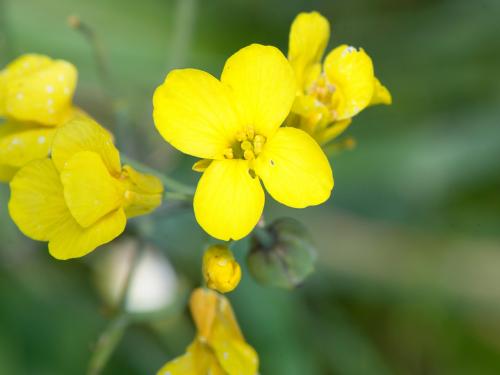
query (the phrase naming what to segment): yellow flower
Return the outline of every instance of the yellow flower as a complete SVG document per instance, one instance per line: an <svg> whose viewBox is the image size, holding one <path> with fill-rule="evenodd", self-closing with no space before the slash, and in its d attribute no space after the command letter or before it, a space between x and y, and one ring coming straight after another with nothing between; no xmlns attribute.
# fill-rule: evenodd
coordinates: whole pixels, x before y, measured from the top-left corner
<svg viewBox="0 0 500 375"><path fill-rule="evenodd" d="M159 371L156 375L204 375L208 374L219 375L256 375L258 371L258 356L254 349L246 343L240 330L229 302L224 296L210 290L198 288L191 294L190 309L198 331L197 336L187 349L187 353L169 362Z"/></svg>
<svg viewBox="0 0 500 375"><path fill-rule="evenodd" d="M120 235L124 231L127 218L147 213L154 209L161 203L163 188L161 183L156 177L140 174L129 166L121 166L119 153L112 142L112 136L103 128L88 117L78 116L56 131L53 142L51 157L32 161L20 169L10 183L11 193L9 204L9 212L14 222L25 235L35 240L48 241L50 254L59 259L69 259L83 256Z"/></svg>
<svg viewBox="0 0 500 375"><path fill-rule="evenodd" d="M278 201L291 207L301 208L322 203L329 198L333 185L333 176L328 160L316 142L304 131L289 127L279 128L289 113L296 91L295 77L289 63L280 51L273 47L253 44L240 50L227 60L220 80L205 72L193 69L174 70L168 74L165 81L156 91L153 99L155 124L162 136L175 147L186 154L205 159L195 164L194 169L204 172L198 184L194 199L195 216L202 228L214 237L222 240L239 239L247 235L255 226L262 214L265 199L261 181L271 196Z"/></svg>
<svg viewBox="0 0 500 375"><path fill-rule="evenodd" d="M219 245L215 245L209 247L205 252L203 259L203 274L208 287L216 290L222 293L226 293L234 290L241 280L241 270L240 266L227 246Z"/></svg>
<svg viewBox="0 0 500 375"><path fill-rule="evenodd" d="M370 105L379 104L391 104L392 100L390 93L375 76L372 60L362 48L358 49L345 45L341 45L332 50L321 65L321 60L330 36L330 25L326 18L316 12L300 13L293 22L290 33L288 58L296 75L299 87L288 124L305 130L321 143L326 143L341 134L351 124L351 118Z"/></svg>
<svg viewBox="0 0 500 375"><path fill-rule="evenodd" d="M66 61L54 60L42 55L27 54L16 59L0 72L0 117L6 117L6 122L0 126L0 181L9 181L18 169L29 161L46 157L49 153L56 126L61 125L72 117L76 111L72 104L72 98L75 90L77 79L77 72L74 66Z"/></svg>

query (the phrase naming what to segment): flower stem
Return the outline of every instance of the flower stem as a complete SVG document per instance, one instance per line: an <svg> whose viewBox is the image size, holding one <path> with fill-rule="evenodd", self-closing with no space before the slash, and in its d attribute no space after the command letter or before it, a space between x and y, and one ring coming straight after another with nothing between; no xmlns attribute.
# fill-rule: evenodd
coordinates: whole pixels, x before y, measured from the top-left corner
<svg viewBox="0 0 500 375"><path fill-rule="evenodd" d="M115 349L121 340L130 322L130 320L126 313L118 314L113 320L111 320L106 328L99 338L96 346L90 361L87 375L97 375L101 373Z"/></svg>
<svg viewBox="0 0 500 375"><path fill-rule="evenodd" d="M191 42L196 18L197 8L197 0L177 0L176 7L174 12L175 20L173 35L169 51L170 53L168 57L167 70L182 67L187 57Z"/></svg>
<svg viewBox="0 0 500 375"><path fill-rule="evenodd" d="M97 67L98 74L100 79L103 83L111 96L112 96L114 89L109 72L107 59L104 47L100 39L90 25L84 22L77 16L73 15L68 18L68 24L74 29L78 31L83 35L90 45L92 50Z"/></svg>

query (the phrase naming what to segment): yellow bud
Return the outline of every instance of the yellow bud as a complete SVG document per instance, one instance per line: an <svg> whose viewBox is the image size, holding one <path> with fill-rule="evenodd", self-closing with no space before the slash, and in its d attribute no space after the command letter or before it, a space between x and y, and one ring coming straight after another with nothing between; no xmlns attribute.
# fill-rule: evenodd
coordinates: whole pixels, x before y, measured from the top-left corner
<svg viewBox="0 0 500 375"><path fill-rule="evenodd" d="M208 287L222 293L226 293L234 290L239 283L241 278L241 270L240 266L234 258L233 254L226 246L220 245L209 246L203 257L203 275Z"/></svg>

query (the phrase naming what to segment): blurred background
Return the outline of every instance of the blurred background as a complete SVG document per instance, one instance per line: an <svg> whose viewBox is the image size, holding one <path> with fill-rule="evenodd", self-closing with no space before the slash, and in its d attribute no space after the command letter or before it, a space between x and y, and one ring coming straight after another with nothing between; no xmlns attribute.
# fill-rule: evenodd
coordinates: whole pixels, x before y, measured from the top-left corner
<svg viewBox="0 0 500 375"><path fill-rule="evenodd" d="M329 374L500 374L500 22L500 3L496 0L322 0L177 0L0 0L0 66L23 53L36 52L72 61L81 73L75 102L115 132L118 147L128 155L194 186L199 175L189 169L194 160L179 154L163 141L152 125L151 93L173 67L196 67L219 75L227 56L253 42L275 45L286 53L290 23L299 11L319 10L331 21L333 34L328 48L343 43L364 47L374 61L377 75L393 94L394 105L369 108L356 118L347 135L356 138L357 148L333 156L335 191L328 205L298 211L279 206L268 198L266 217L292 216L303 221L313 234L320 254L316 272L294 292L259 286L246 272L240 287L230 297L246 338L260 353L262 375ZM106 254L128 253L126 241L118 241L81 260L62 262L51 259L44 244L28 240L16 228L7 214L8 186L0 186L0 374L85 374L93 347L112 316L101 288L95 288L117 263ZM148 287L169 307L150 324L143 320L130 326L103 374L154 374L166 361L184 352L194 333L185 302L190 289L200 284L201 255L208 238L199 228L189 207L170 202L161 212L132 221L128 234L141 233L141 246L154 247L153 265L172 263L160 272L164 274L138 290L137 304L147 303ZM76 15L93 29L109 66L109 80L102 83L91 46L82 34L68 26L69 15ZM245 240L234 249L243 264L246 247Z"/></svg>

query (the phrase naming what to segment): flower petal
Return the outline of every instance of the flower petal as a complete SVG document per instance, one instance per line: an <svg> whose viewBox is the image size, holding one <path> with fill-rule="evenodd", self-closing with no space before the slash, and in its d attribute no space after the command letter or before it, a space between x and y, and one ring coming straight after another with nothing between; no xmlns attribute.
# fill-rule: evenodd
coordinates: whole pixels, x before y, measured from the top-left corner
<svg viewBox="0 0 500 375"><path fill-rule="evenodd" d="M0 182L9 182L14 176L18 169L18 168L13 167L5 165L1 165L0 163Z"/></svg>
<svg viewBox="0 0 500 375"><path fill-rule="evenodd" d="M0 71L0 115L4 116L6 112L6 101L8 84L14 80L30 74L50 65L52 61L49 57L36 54L25 54L12 61L6 68Z"/></svg>
<svg viewBox="0 0 500 375"><path fill-rule="evenodd" d="M154 176L140 173L130 166L126 165L123 168L122 177L121 177L126 187L125 197L126 201L124 207L127 218L143 215L151 212L161 204L163 196L163 186L160 180Z"/></svg>
<svg viewBox="0 0 500 375"><path fill-rule="evenodd" d="M72 109L72 98L75 90L77 79L77 69L71 64L62 60L56 60L47 65L43 65L38 69L32 70L20 76L8 78L6 84L5 102L6 114L11 117L21 121L31 121L50 126L59 125L67 118Z"/></svg>
<svg viewBox="0 0 500 375"><path fill-rule="evenodd" d="M319 65L329 39L330 33L330 26L327 19L317 12L312 12L308 13L300 13L293 22L290 30L288 58L296 74L298 86L304 91L308 85L308 79L311 69L317 69Z"/></svg>
<svg viewBox="0 0 500 375"><path fill-rule="evenodd" d="M63 192L63 187L60 181L58 172L53 162L49 159L33 161L21 168L10 183L11 191L11 197L9 203L9 212L14 222L25 235L35 240L44 241L49 241L49 250L52 256L59 259L66 259L80 257L92 251L97 247L110 241L122 233L125 228L126 220L124 212L120 209L109 214L90 227L85 229L79 226L70 213L65 203Z"/></svg>
<svg viewBox="0 0 500 375"><path fill-rule="evenodd" d="M234 159L232 160L221 160L213 161L203 174L198 184L193 203L196 218L201 227L212 236L221 240L240 239L246 236L256 225L262 213L264 205L264 193L258 178L253 178L249 172L249 165L246 160Z"/></svg>
<svg viewBox="0 0 500 375"><path fill-rule="evenodd" d="M63 195L63 188L59 178L59 175L53 163L50 159L32 161L22 168L19 171L12 180L10 184L11 192L11 197L9 203L9 209L10 215L20 230L27 236L35 240L46 241L51 237L58 227L62 225L66 219L72 220L71 216L66 206Z"/></svg>
<svg viewBox="0 0 500 375"><path fill-rule="evenodd" d="M389 105L392 104L392 98L391 94L387 88L376 78L374 80L374 92L371 100L370 105L383 104Z"/></svg>
<svg viewBox="0 0 500 375"><path fill-rule="evenodd" d="M294 208L301 208L322 203L328 199L334 184L331 167L327 158L317 143L304 131L294 128L287 127L279 129L276 133L266 144L262 152L255 161L256 173L263 181L265 187L272 197L281 203Z"/></svg>
<svg viewBox="0 0 500 375"><path fill-rule="evenodd" d="M227 298L213 291L205 289L199 288L191 294L190 305L191 313L196 324L200 338L207 342L214 352L219 362L227 374L233 375L256 375L258 368L258 356L254 349L246 343L237 322L231 306Z"/></svg>
<svg viewBox="0 0 500 375"><path fill-rule="evenodd" d="M201 374L222 375L226 375L219 365L215 356L209 348L197 338L188 347L186 354L176 358L166 364L158 371L157 375L197 375Z"/></svg>
<svg viewBox="0 0 500 375"><path fill-rule="evenodd" d="M108 170L113 176L118 177L121 172L120 154L114 145L112 135L105 129L89 117L82 115L77 115L71 120L58 130L54 138L52 148L52 158L58 170L62 172L65 162L75 154L82 151L92 151L98 153L101 157Z"/></svg>
<svg viewBox="0 0 500 375"><path fill-rule="evenodd" d="M75 154L66 162L60 176L63 185L65 201L72 215L79 225L85 228L90 226L109 213L120 207L124 201L124 186L115 178L110 175L99 154L89 151L83 151Z"/></svg>
<svg viewBox="0 0 500 375"><path fill-rule="evenodd" d="M293 70L284 55L276 47L253 44L238 51L227 60L220 80L231 87L239 113L244 125L253 126L256 134L260 134L268 137L274 133L283 122L289 113L296 93L296 84Z"/></svg>
<svg viewBox="0 0 500 375"><path fill-rule="evenodd" d="M184 153L202 158L221 159L226 148L230 147L234 137L240 126L233 104L227 89L218 80L208 73L194 69L172 70L166 78L165 82L156 89L153 99L154 110L153 115L156 127L165 140Z"/></svg>
<svg viewBox="0 0 500 375"><path fill-rule="evenodd" d="M345 119L347 120L342 120L331 124L317 134L316 138L319 144L323 145L336 138L342 134L350 125L352 121L351 119Z"/></svg>
<svg viewBox="0 0 500 375"><path fill-rule="evenodd" d="M56 129L43 127L35 127L20 123L10 122L0 126L0 164L8 165L14 167L20 167L35 159L42 159L48 156L52 142Z"/></svg>
<svg viewBox="0 0 500 375"><path fill-rule="evenodd" d="M353 47L345 45L341 45L329 53L325 60L325 71L330 82L335 86L336 90L333 96L334 104L337 116L337 120L341 120L355 116L357 114L369 105L373 95L374 89L374 72L371 58L367 55L363 49L358 50Z"/></svg>
<svg viewBox="0 0 500 375"><path fill-rule="evenodd" d="M126 224L126 217L123 209L119 209L110 213L88 228L83 228L73 219L66 219L50 239L49 244L49 252L55 258L62 260L81 257L93 251L98 247L111 241L117 237L124 231Z"/></svg>

